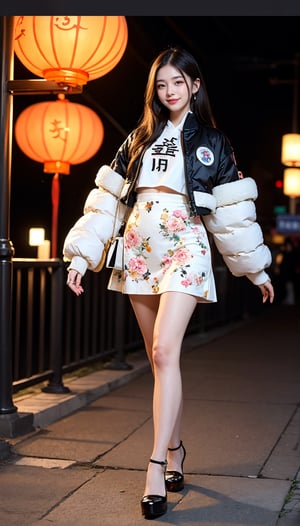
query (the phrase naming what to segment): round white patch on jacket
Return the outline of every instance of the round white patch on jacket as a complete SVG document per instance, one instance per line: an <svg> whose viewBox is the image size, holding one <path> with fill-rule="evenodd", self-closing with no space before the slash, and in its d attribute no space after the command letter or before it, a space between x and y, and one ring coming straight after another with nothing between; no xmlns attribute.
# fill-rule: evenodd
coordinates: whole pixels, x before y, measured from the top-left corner
<svg viewBox="0 0 300 526"><path fill-rule="evenodd" d="M208 166L212 165L214 161L214 155L212 151L208 148L205 146L201 146L197 149L196 154L196 155L198 159L203 165Z"/></svg>

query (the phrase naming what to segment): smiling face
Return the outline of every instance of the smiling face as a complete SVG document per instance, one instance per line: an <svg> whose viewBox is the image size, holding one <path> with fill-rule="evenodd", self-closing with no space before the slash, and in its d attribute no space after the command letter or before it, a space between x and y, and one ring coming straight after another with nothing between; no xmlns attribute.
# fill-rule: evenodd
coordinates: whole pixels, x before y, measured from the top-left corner
<svg viewBox="0 0 300 526"><path fill-rule="evenodd" d="M189 76L183 74L176 68L170 65L165 65L158 70L156 80L156 89L157 95L160 101L170 112L170 119L174 125L179 124L186 112L190 110L190 103L192 95L198 91L200 86L200 81L198 78L193 82Z"/></svg>

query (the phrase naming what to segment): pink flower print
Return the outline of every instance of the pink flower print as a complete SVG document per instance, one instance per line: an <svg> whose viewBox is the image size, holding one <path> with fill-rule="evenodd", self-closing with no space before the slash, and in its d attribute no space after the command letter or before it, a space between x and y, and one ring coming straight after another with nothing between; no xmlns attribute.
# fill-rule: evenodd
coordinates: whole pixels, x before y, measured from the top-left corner
<svg viewBox="0 0 300 526"><path fill-rule="evenodd" d="M125 235L125 244L126 248L129 248L138 246L141 242L141 238L139 234L134 230L129 230Z"/></svg>
<svg viewBox="0 0 300 526"><path fill-rule="evenodd" d="M183 219L183 221L186 221L187 219L187 214L184 212L180 210L175 210L174 209L173 214L174 217Z"/></svg>
<svg viewBox="0 0 300 526"><path fill-rule="evenodd" d="M138 277L143 275L146 274L147 270L147 266L145 261L143 257L139 256L135 257L137 258L131 258L128 263L128 269L130 274Z"/></svg>
<svg viewBox="0 0 300 526"><path fill-rule="evenodd" d="M185 277L181 282L182 285L186 288L192 285L193 281L192 277L190 276L185 276Z"/></svg>
<svg viewBox="0 0 300 526"><path fill-rule="evenodd" d="M186 248L180 248L176 250L174 256L174 260L181 266L183 266L185 264L191 259L191 255L190 251Z"/></svg>
<svg viewBox="0 0 300 526"><path fill-rule="evenodd" d="M177 232L185 230L186 227L184 222L182 218L180 217L178 217L178 218L173 216L167 220L165 224L165 225L167 232Z"/></svg>

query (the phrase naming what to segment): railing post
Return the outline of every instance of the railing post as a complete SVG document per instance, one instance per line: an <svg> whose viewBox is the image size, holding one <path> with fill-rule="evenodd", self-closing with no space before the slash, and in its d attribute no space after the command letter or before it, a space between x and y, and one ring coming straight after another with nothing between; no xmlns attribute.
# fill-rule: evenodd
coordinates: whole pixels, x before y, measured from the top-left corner
<svg viewBox="0 0 300 526"><path fill-rule="evenodd" d="M9 239L10 229L10 213L11 145L12 140L10 126L10 122L12 115L12 98L8 94L6 87L6 81L11 74L11 70L9 57L11 56L13 51L12 42L12 30L9 22L6 17L1 17L2 57L1 86L1 121L0 126L1 134L0 189L1 206L0 211L0 288L1 295L0 312L1 319L0 349L0 414L7 414L16 412L17 408L13 405L12 398L12 322L11 314L12 304L12 258L14 254L14 247Z"/></svg>
<svg viewBox="0 0 300 526"><path fill-rule="evenodd" d="M2 16L0 20L1 47L2 51L0 99L0 114L1 118L0 127L0 236L0 321L1 325L0 330L0 436L11 437L31 431L33 422L33 414L19 415L12 399L12 287L13 265L12 259L14 254L13 243L9 240L10 232L10 204L11 170L12 133L13 101L12 96L8 94L7 83L13 76L13 17Z"/></svg>
<svg viewBox="0 0 300 526"><path fill-rule="evenodd" d="M125 320L125 299L123 295L119 293L116 293L116 307L115 314L117 322L117 328L115 336L115 353L112 359L104 368L115 370L129 370L133 368L133 366L127 363L125 359L124 346L125 336L124 338Z"/></svg>
<svg viewBox="0 0 300 526"><path fill-rule="evenodd" d="M58 260L58 266L51 269L52 274L51 281L51 311L50 334L50 366L53 373L48 385L41 389L43 392L59 394L70 392L70 389L63 385L62 376L62 364L63 360L62 351L63 353L62 342L63 304L63 288L64 268L62 260Z"/></svg>

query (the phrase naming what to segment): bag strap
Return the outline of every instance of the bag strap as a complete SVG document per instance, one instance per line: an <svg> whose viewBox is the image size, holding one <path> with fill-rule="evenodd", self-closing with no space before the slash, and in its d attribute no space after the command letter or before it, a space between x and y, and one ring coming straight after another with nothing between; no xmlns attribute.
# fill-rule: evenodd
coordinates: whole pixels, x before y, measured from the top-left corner
<svg viewBox="0 0 300 526"><path fill-rule="evenodd" d="M126 223L130 213L130 207L126 204L123 205L126 206L126 209L122 223L118 232L115 232L117 220L118 215L120 207L121 199L123 196L123 190L128 183L128 179L125 179L123 184L122 189L118 196L117 201L116 211L115 211L113 227L111 239L111 241L115 238L118 233L122 233L120 234L123 235L125 228Z"/></svg>

